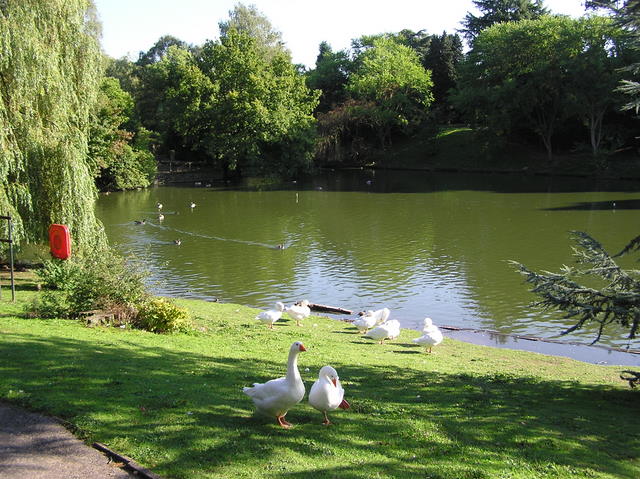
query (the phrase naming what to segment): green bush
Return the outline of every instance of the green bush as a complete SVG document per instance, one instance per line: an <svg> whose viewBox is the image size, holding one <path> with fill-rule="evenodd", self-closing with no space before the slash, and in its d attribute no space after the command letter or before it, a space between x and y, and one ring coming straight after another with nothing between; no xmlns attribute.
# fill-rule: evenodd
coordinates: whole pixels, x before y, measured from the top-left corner
<svg viewBox="0 0 640 479"><path fill-rule="evenodd" d="M148 296L143 280L145 276L129 262L112 250L105 250L89 255L77 255L67 260L50 259L38 273L45 287L50 289L44 292L40 301L31 307L32 312L42 317L61 317L66 318L77 317L84 311L99 309L110 311L129 311Z"/></svg>
<svg viewBox="0 0 640 479"><path fill-rule="evenodd" d="M187 310L164 298L154 297L148 299L140 305L137 317L134 322L135 327L157 333L173 332L180 331L188 331L190 328L189 316Z"/></svg>
<svg viewBox="0 0 640 479"><path fill-rule="evenodd" d="M77 255L65 261L53 259L45 262L44 266L38 273L46 289L39 300L29 306L28 315L46 318L79 318L82 312L96 310L113 314L115 326L130 323L135 327L157 333L165 333L179 331L187 331L191 329L187 311L164 298L152 297L146 290L143 280L144 276L134 264L111 250L107 250L88 255Z"/></svg>
<svg viewBox="0 0 640 479"><path fill-rule="evenodd" d="M45 261L42 268L36 271L36 273L45 288L57 290L65 289L67 285L74 281L77 276L81 273L80 265L74 261L68 261L55 259Z"/></svg>

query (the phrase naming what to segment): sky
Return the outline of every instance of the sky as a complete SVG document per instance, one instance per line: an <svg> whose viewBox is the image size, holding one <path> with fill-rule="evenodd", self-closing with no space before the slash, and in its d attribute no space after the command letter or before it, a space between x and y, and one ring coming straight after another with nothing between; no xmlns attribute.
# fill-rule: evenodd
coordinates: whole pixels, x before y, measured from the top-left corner
<svg viewBox="0 0 640 479"><path fill-rule="evenodd" d="M244 0L244 5L253 5L268 18L275 30L280 31L286 46L291 52L293 62L313 67L321 41L327 41L335 51L349 48L352 39L365 35L399 31L406 28L414 31L425 30L428 34L455 33L467 12L479 13L474 9L472 0L396 0L392 1L368 0ZM103 26L102 46L105 53L114 58L126 56L133 60L137 60L139 51L147 51L162 35L172 35L188 43L196 45L219 38L218 22L227 19L237 0L94 0ZM584 0L545 0L544 5L554 13L578 17L584 14Z"/></svg>

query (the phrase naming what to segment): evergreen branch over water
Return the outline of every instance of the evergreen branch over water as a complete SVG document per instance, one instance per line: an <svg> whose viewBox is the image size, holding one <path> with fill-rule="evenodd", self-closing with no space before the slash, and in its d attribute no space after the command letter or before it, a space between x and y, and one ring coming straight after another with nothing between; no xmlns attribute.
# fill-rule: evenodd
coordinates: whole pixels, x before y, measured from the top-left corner
<svg viewBox="0 0 640 479"><path fill-rule="evenodd" d="M640 325L640 283L637 278L640 273L636 270L626 270L620 267L613 258L640 250L640 236L635 238L616 255L612 257L600 243L586 233L573 230L570 235L577 245L573 249L577 264L591 266L583 268L563 266L560 273L553 273L546 271L538 273L515 261L510 261L525 278L526 282L533 286L530 291L542 298L533 304L546 310L556 310L564 312L565 319L576 318L578 322L560 334L566 335L583 327L586 323L593 322L599 323L597 335L592 344L599 341L606 327L611 324L616 323L629 330L628 339L634 339ZM600 287L589 287L574 281L574 277L588 277L603 285Z"/></svg>

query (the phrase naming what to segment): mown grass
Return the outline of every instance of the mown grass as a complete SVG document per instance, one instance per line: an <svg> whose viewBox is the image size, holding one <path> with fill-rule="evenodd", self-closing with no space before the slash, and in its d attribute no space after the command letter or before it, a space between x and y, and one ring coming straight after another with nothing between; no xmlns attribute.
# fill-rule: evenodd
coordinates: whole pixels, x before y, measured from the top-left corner
<svg viewBox="0 0 640 479"><path fill-rule="evenodd" d="M277 322L273 331L253 319L257 311L243 306L184 300L179 302L190 309L201 330L190 334L158 335L141 331L103 328L88 329L76 321L27 319L20 317L22 303L39 294L23 284L17 293L21 304L6 303L5 288L0 306L0 399L63 418L76 426L76 433L87 441L100 441L167 478L310 478L568 478L640 478L640 422L638 394L619 379L619 368L591 365L563 358L473 345L447 339L429 356L410 341L419 333L405 330L398 340L381 346L358 335L349 323L311 316L300 329L291 321ZM309 349L299 357L300 370L308 391L321 365L332 364L339 371L352 409L331 414L334 425L324 428L321 415L304 401L289 412L287 419L296 426L286 431L274 421L254 414L251 400L240 391L243 386L284 375L288 346L300 339Z"/></svg>

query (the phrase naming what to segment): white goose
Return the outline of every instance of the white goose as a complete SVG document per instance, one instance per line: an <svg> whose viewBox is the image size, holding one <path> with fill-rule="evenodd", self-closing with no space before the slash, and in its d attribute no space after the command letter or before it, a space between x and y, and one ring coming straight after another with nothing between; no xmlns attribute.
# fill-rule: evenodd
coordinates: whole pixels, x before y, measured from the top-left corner
<svg viewBox="0 0 640 479"><path fill-rule="evenodd" d="M439 328L435 325L433 325L431 318L425 318L423 328L423 335L420 337L412 339L414 343L428 347L428 352L431 353L432 347L440 344L443 340L443 335Z"/></svg>
<svg viewBox="0 0 640 479"><path fill-rule="evenodd" d="M305 393L305 387L298 370L297 363L298 354L306 350L302 342L296 341L290 347L288 359L286 376L271 380L265 383L254 383L253 387L244 387L242 392L251 397L258 411L268 416L275 417L280 425L285 428L291 427L291 424L286 421L285 417L289 409L301 401Z"/></svg>
<svg viewBox="0 0 640 479"><path fill-rule="evenodd" d="M398 337L400 333L400 323L396 320L389 320L382 324L377 326L369 332L365 334L365 336L373 339L379 341L380 344L383 344L383 341L388 338L390 339L394 339Z"/></svg>
<svg viewBox="0 0 640 479"><path fill-rule="evenodd" d="M337 372L332 366L327 365L320 369L318 379L312 386L309 395L309 402L312 407L323 413L324 417L323 425L327 425L332 424L327 415L328 411L334 410L339 407L343 409L347 409L351 406L344 398L344 390L341 385Z"/></svg>
<svg viewBox="0 0 640 479"><path fill-rule="evenodd" d="M306 318L310 315L309 301L305 299L285 309L289 316L296 321L297 326L301 326L300 321Z"/></svg>
<svg viewBox="0 0 640 479"><path fill-rule="evenodd" d="M367 313L363 314L353 322L354 326L358 329L360 333L365 333L376 325L376 318L373 316L368 314Z"/></svg>
<svg viewBox="0 0 640 479"><path fill-rule="evenodd" d="M393 340L397 339L400 335L400 330L401 332L399 321L395 320L388 320L390 321L386 321L387 327L389 328L389 332L388 339Z"/></svg>
<svg viewBox="0 0 640 479"><path fill-rule="evenodd" d="M379 310L374 311L370 314L376 318L376 324L381 324L387 321L390 315L390 310L386 307Z"/></svg>
<svg viewBox="0 0 640 479"><path fill-rule="evenodd" d="M285 307L282 302L275 302L275 309L263 311L258 314L255 319L259 320L266 324L270 329L273 329L273 324L280 319Z"/></svg>

